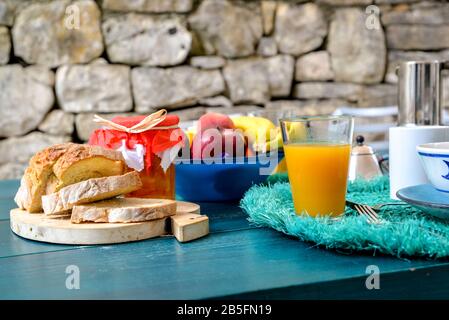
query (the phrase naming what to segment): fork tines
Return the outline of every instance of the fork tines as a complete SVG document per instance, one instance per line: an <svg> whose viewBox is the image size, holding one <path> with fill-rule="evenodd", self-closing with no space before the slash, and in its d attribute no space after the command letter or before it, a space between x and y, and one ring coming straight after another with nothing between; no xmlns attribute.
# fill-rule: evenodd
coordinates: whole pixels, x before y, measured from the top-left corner
<svg viewBox="0 0 449 320"><path fill-rule="evenodd" d="M369 223L380 223L379 217L377 213L370 207L366 205L364 205L356 204L354 207L358 213L366 217Z"/></svg>

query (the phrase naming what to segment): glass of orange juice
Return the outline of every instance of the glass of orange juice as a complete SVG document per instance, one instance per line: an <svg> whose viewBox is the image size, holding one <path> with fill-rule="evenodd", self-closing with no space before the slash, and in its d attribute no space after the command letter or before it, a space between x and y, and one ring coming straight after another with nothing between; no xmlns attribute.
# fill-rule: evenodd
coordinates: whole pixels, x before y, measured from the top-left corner
<svg viewBox="0 0 449 320"><path fill-rule="evenodd" d="M283 138L288 175L291 186L294 205L297 214L305 213L311 216L338 216L344 213L349 162L353 131L353 118L348 116L316 116L314 117L303 117L284 119L280 120Z"/></svg>

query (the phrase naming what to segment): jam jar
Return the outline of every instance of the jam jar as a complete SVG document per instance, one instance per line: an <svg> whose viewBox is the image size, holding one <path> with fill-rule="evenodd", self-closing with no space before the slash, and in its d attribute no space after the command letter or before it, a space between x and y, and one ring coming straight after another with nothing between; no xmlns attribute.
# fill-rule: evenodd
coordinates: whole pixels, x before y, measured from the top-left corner
<svg viewBox="0 0 449 320"><path fill-rule="evenodd" d="M91 135L89 140L89 144L102 146L104 147L121 151L127 164L129 171L135 170L139 172L143 184L142 188L125 196L134 197L175 199L175 171L174 158L185 143L185 139L181 129L178 128L179 118L174 115L166 115L166 110L162 110L155 114L148 116L115 117L110 121L97 116L96 117L102 120L95 121L103 124L103 127L94 131Z"/></svg>

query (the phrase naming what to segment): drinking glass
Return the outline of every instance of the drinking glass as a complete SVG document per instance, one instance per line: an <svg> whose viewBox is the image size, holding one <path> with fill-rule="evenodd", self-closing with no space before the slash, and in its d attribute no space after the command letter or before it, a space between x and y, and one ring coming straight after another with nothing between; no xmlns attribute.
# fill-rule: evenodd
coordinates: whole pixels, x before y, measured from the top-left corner
<svg viewBox="0 0 449 320"><path fill-rule="evenodd" d="M353 132L353 118L348 116L313 116L309 117L286 118L280 120L289 180L291 185L294 206L297 214L307 214L311 216L338 216L344 213L350 154Z"/></svg>

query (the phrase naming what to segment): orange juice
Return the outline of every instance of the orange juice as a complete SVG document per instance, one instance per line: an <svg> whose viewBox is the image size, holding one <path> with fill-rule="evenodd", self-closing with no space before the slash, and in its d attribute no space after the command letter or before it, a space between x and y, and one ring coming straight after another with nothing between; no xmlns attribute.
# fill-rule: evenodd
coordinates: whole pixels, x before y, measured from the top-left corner
<svg viewBox="0 0 449 320"><path fill-rule="evenodd" d="M300 214L305 211L311 216L324 215L328 215L337 216L343 213L345 208L345 200L350 153L350 144L318 144L288 144L284 146L287 165L288 174L292 190L292 194L296 213Z"/></svg>

